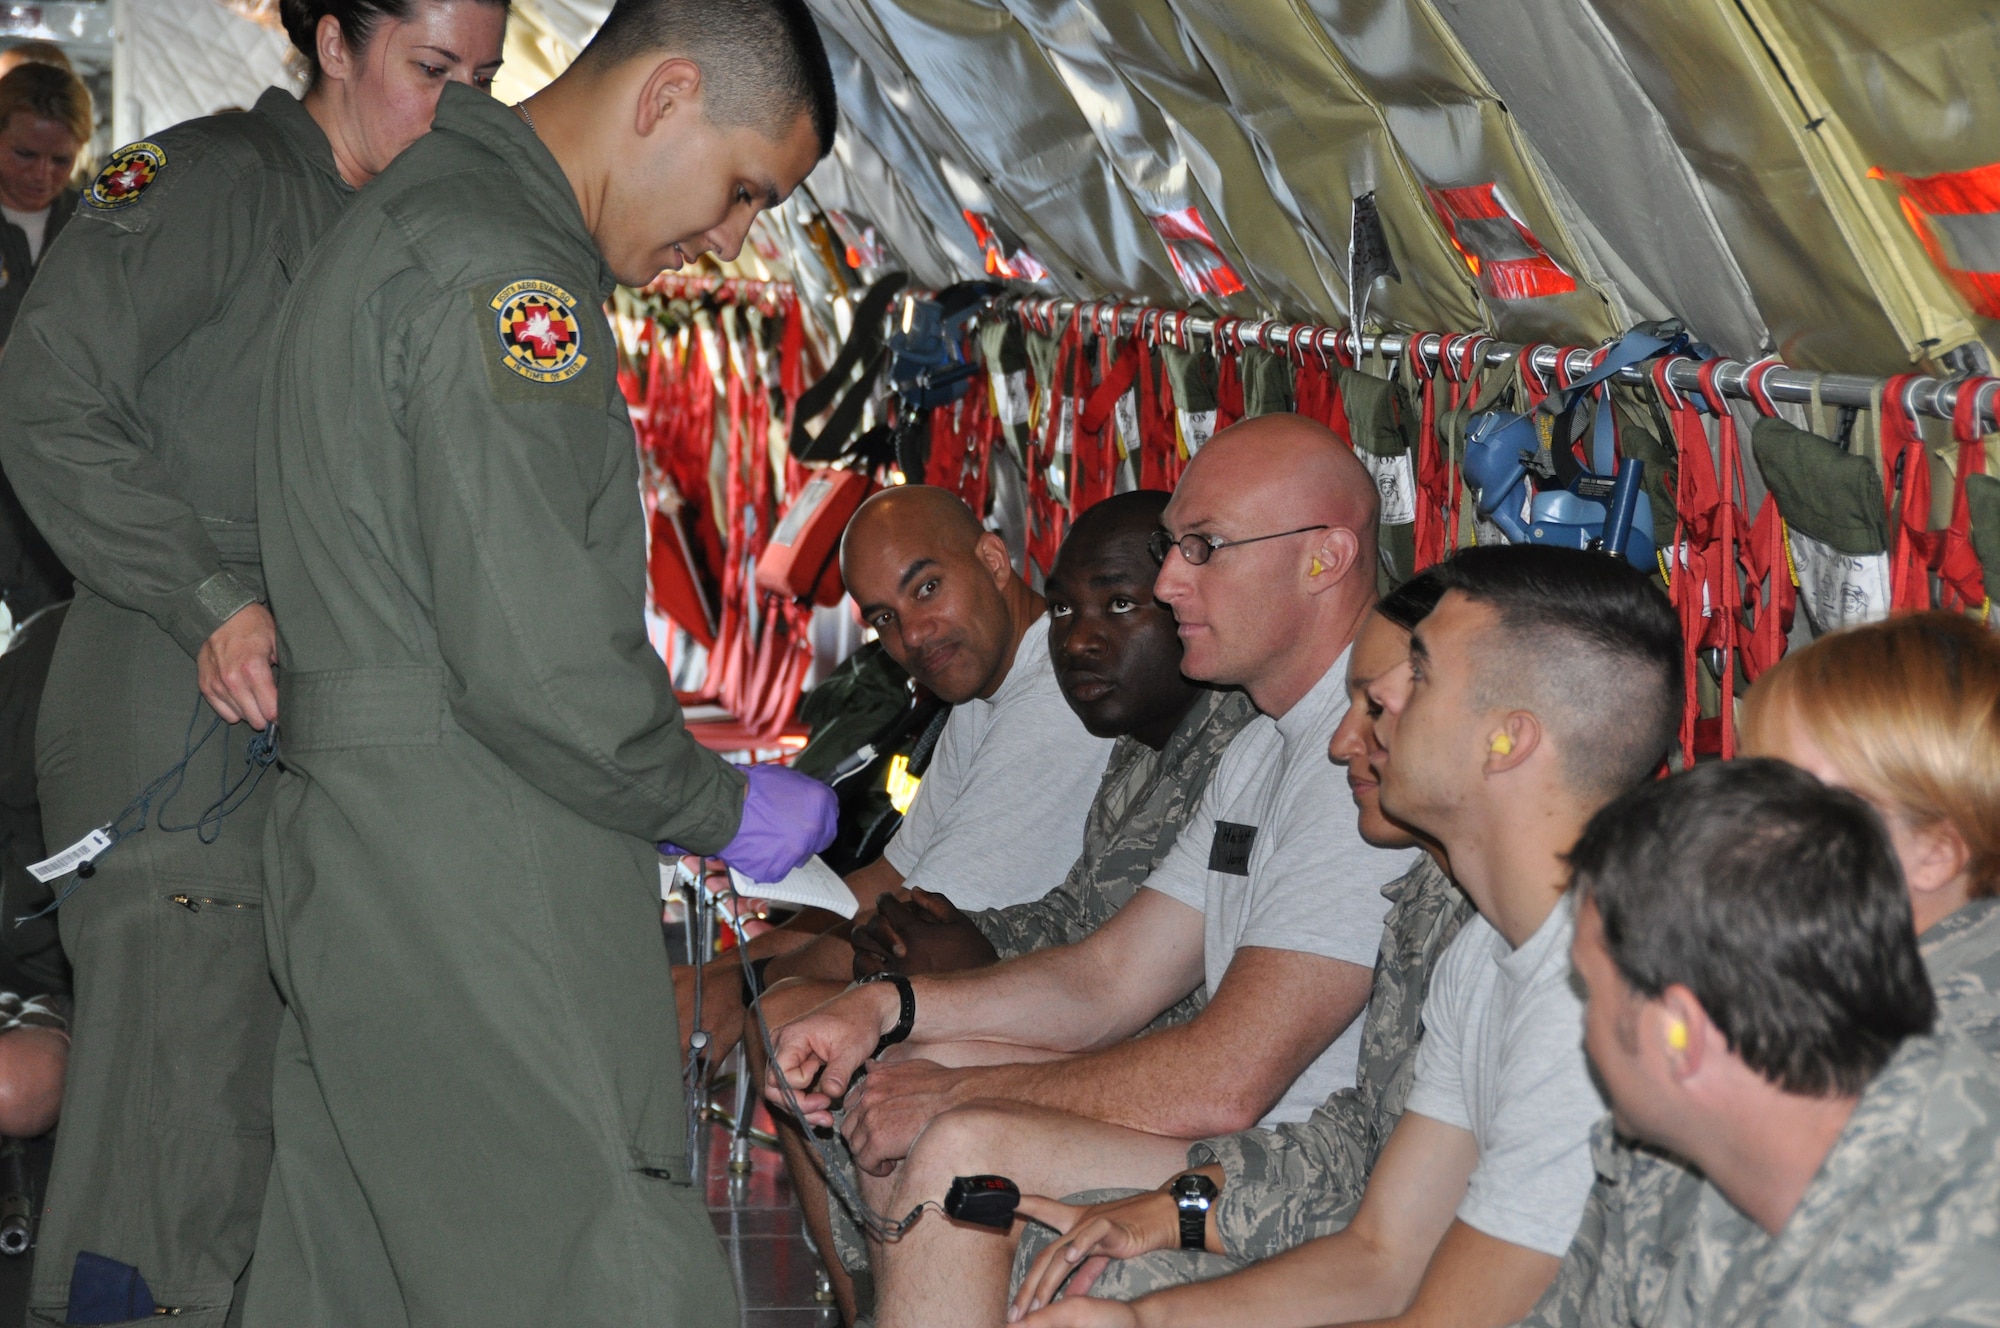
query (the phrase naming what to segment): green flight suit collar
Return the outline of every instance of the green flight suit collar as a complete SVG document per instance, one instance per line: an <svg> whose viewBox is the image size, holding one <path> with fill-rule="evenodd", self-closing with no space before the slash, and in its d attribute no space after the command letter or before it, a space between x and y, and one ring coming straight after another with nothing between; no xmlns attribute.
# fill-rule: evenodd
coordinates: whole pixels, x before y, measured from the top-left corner
<svg viewBox="0 0 2000 1328"><path fill-rule="evenodd" d="M278 87L266 88L255 103L253 113L271 122L299 158L337 182L344 191L353 191L340 174L328 137L299 98Z"/></svg>
<svg viewBox="0 0 2000 1328"><path fill-rule="evenodd" d="M470 138L501 156L522 180L525 197L594 260L598 303L608 298L617 284L586 225L578 200L562 167L534 132L511 106L455 82L444 89L433 124L434 129L449 131Z"/></svg>

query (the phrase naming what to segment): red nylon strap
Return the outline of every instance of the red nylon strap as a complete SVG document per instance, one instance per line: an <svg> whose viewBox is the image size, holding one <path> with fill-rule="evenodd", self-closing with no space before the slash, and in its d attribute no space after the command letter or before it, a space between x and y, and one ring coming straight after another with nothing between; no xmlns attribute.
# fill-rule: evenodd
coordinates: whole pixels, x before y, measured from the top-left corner
<svg viewBox="0 0 2000 1328"><path fill-rule="evenodd" d="M1904 395L1919 374L1904 374L1891 377L1884 387L1880 420L1885 511L1890 523L1890 584L1892 612L1931 607L1929 575L1939 544L1928 529L1931 504L1930 472L1927 451Z"/></svg>
<svg viewBox="0 0 2000 1328"><path fill-rule="evenodd" d="M1980 432L1979 399L1984 391L1999 380L1974 376L1960 383L1953 416L1953 436L1959 445L1950 522L1944 532L1939 532L1937 561L1941 607L1956 610L1987 606L1984 569L1972 542L1966 484L1969 474L1985 474L1985 441Z"/></svg>
<svg viewBox="0 0 2000 1328"><path fill-rule="evenodd" d="M1135 384L1139 370L1139 361L1145 351L1135 340L1129 339L1119 344L1116 354L1099 383L1086 400L1079 422L1081 430L1095 432L1102 429L1112 420L1118 400Z"/></svg>
<svg viewBox="0 0 2000 1328"><path fill-rule="evenodd" d="M1669 557L1669 596L1681 624L1685 689L1680 738L1684 765L1694 762L1700 721L1698 679L1701 649L1721 633L1716 621L1721 603L1719 582L1720 558L1715 546L1722 504L1707 433L1695 406L1668 383L1669 361L1660 361L1650 371L1667 416L1677 457L1676 535Z"/></svg>
<svg viewBox="0 0 2000 1328"><path fill-rule="evenodd" d="M1089 357L1080 346L1073 360L1073 398L1076 403L1075 437L1070 484L1070 515L1076 517L1113 493L1117 460L1115 429L1108 411L1100 412L1093 422L1090 407L1100 399L1104 383L1093 388ZM1109 362L1111 353L1109 339L1098 338L1098 360ZM1111 366L1106 362L1104 372L1105 383L1111 382ZM1128 383L1133 372L1128 368Z"/></svg>
<svg viewBox="0 0 2000 1328"><path fill-rule="evenodd" d="M1216 391L1216 410L1215 433L1242 420L1246 407L1238 362L1236 355L1224 353L1218 357Z"/></svg>
<svg viewBox="0 0 2000 1328"><path fill-rule="evenodd" d="M1413 533L1413 567L1420 572L1440 562L1447 552L1446 523L1450 489L1454 477L1445 460L1437 429L1438 405L1438 371L1419 350L1424 333L1415 332L1406 341L1405 358L1418 385L1418 428L1414 459L1417 490ZM1442 363L1444 337L1440 337L1440 363Z"/></svg>
<svg viewBox="0 0 2000 1328"><path fill-rule="evenodd" d="M1744 542L1740 558L1746 579L1745 600L1749 626L1742 645L1745 676L1753 682L1784 655L1796 610L1797 588L1792 584L1785 545L1785 525L1774 496L1767 494ZM1752 401L1764 416L1776 416L1776 406L1765 385L1769 375L1781 363L1773 357L1753 364L1745 372L1744 385Z"/></svg>

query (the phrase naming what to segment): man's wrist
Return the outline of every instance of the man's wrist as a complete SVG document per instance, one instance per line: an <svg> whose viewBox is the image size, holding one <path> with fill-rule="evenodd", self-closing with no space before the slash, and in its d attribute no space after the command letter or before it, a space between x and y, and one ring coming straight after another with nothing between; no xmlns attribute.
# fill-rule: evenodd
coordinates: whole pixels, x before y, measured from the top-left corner
<svg viewBox="0 0 2000 1328"><path fill-rule="evenodd" d="M906 1042L916 1026L916 988L910 987L910 979L899 972L884 970L856 980L856 986L881 986L896 991L896 1013L869 1055L872 1060L899 1042Z"/></svg>
<svg viewBox="0 0 2000 1328"><path fill-rule="evenodd" d="M874 1026L878 1038L887 1038L895 1031L901 1020L903 1005L902 991L899 985L886 980L887 974L873 974L856 982L854 988L870 1002L869 1008L874 1017Z"/></svg>

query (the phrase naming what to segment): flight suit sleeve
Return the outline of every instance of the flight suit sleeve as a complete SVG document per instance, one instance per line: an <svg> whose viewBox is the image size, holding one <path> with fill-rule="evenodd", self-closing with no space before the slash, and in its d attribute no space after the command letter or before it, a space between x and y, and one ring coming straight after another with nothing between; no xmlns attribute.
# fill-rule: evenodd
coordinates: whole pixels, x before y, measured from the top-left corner
<svg viewBox="0 0 2000 1328"><path fill-rule="evenodd" d="M722 849L738 829L746 786L742 774L689 736L665 667L649 641L643 616L645 537L634 441L615 387L616 354L602 316L572 295L590 286L544 272L541 310L555 313L574 350L537 381L510 370L490 301L511 284L502 278L447 292L412 274L410 297L429 307L383 318L385 371L403 379L401 413L413 460L419 524L432 583L429 598L455 720L529 782L593 823L707 854Z"/></svg>
<svg viewBox="0 0 2000 1328"><path fill-rule="evenodd" d="M24 506L60 558L87 587L116 605L147 614L192 656L227 618L259 598L257 589L224 568L221 556L169 467L158 456L139 394L146 377L188 334L218 315L257 236L256 215L229 163L202 154L199 143L173 147L144 192L111 212L81 206L41 263L0 361L0 459Z"/></svg>

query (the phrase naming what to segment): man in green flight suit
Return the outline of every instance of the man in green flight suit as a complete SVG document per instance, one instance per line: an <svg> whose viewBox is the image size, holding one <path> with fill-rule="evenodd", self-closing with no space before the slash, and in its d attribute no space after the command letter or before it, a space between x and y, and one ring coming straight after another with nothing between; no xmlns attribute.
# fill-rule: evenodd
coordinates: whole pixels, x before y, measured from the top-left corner
<svg viewBox="0 0 2000 1328"><path fill-rule="evenodd" d="M0 458L24 512L77 583L50 656L35 730L35 791L46 849L58 859L38 874L58 894L61 947L73 966L75 1008L62 1125L34 1250L28 1319L42 1325L170 1313L182 1328L234 1324L268 1182L272 1051L280 1016L262 929L262 828L274 783L249 755L253 733L275 720L275 625L261 589L253 471L261 392L281 303L314 246L359 189L428 128L442 81L484 90L501 63L506 7L498 0L285 0L282 20L307 73L308 89L268 88L251 109L184 122L112 151L38 265L0 362Z"/></svg>
<svg viewBox="0 0 2000 1328"><path fill-rule="evenodd" d="M731 1281L690 1172L668 957L658 929L656 840L723 857L758 880L774 880L832 837L831 790L780 766L739 773L692 742L642 623L645 557L636 455L602 303L617 280L637 285L708 250L733 258L756 214L785 197L831 146L836 108L827 58L803 0L621 0L569 72L519 108L445 90L432 132L383 173L315 252L286 308L259 442L259 509L267 583L279 623L284 780L275 796L266 852L272 970L287 1003L274 1079L276 1154L245 1318L248 1325L736 1324Z"/></svg>

